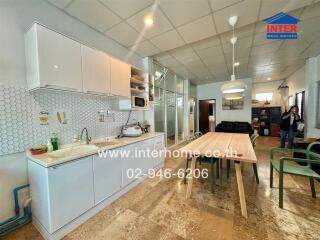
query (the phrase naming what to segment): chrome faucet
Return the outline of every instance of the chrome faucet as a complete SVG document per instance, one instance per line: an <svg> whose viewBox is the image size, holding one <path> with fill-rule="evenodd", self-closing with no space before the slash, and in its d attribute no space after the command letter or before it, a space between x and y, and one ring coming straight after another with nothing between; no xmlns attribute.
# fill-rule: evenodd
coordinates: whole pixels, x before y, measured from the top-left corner
<svg viewBox="0 0 320 240"><path fill-rule="evenodd" d="M84 131L86 131L86 144L89 144L91 140L91 136L90 138L88 134L88 130L86 127L82 129L80 136L80 141L82 141L82 136Z"/></svg>

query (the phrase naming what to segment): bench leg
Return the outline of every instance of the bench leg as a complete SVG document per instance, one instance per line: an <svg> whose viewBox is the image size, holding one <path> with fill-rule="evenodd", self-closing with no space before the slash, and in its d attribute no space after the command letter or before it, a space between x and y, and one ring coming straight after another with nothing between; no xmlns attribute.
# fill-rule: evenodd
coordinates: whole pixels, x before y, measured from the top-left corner
<svg viewBox="0 0 320 240"><path fill-rule="evenodd" d="M283 172L279 171L279 207L282 208L283 208Z"/></svg>
<svg viewBox="0 0 320 240"><path fill-rule="evenodd" d="M271 162L270 165L270 188L273 188L273 166Z"/></svg>
<svg viewBox="0 0 320 240"><path fill-rule="evenodd" d="M216 177L218 180L220 173L219 175L220 170L219 167L220 159L217 159L215 165L216 163Z"/></svg>
<svg viewBox="0 0 320 240"><path fill-rule="evenodd" d="M211 158L210 161L210 168L211 178L210 176L211 184L211 191L212 193L214 188L215 182L215 176L214 167L214 163L217 161L213 158Z"/></svg>
<svg viewBox="0 0 320 240"><path fill-rule="evenodd" d="M253 166L252 164L254 173L256 180L257 184L259 184L259 179L258 175L257 164L255 163L253 163Z"/></svg>
<svg viewBox="0 0 320 240"><path fill-rule="evenodd" d="M187 158L185 171L184 174L184 184L186 184L187 179L186 178L187 172L186 172L188 168L189 162L189 158Z"/></svg>
<svg viewBox="0 0 320 240"><path fill-rule="evenodd" d="M227 178L229 178L230 170L230 160L227 160Z"/></svg>
<svg viewBox="0 0 320 240"><path fill-rule="evenodd" d="M310 185L313 199L314 198L316 198L316 194L314 182L314 179L310 177L309 179L310 183Z"/></svg>

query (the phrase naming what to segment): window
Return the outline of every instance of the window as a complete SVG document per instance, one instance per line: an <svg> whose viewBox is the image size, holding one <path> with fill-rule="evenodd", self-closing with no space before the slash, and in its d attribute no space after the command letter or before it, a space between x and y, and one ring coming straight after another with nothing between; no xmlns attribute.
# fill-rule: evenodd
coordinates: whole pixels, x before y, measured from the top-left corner
<svg viewBox="0 0 320 240"><path fill-rule="evenodd" d="M300 92L296 93L295 103L298 107L299 109L299 113L298 113L303 121L304 117L304 113L305 97L305 91Z"/></svg>
<svg viewBox="0 0 320 240"><path fill-rule="evenodd" d="M271 101L273 96L273 93L271 92L267 93L257 93L256 96L256 100L258 100L260 102Z"/></svg>

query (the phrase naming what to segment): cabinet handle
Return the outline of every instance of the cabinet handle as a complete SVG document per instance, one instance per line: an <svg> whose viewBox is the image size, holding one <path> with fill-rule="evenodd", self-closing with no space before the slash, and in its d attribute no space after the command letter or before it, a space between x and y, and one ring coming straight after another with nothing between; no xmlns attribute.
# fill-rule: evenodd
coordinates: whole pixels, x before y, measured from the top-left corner
<svg viewBox="0 0 320 240"><path fill-rule="evenodd" d="M65 87L60 86L56 85L47 84L43 86L46 88L49 88L54 89L68 91L74 91L78 92L78 89L75 88Z"/></svg>

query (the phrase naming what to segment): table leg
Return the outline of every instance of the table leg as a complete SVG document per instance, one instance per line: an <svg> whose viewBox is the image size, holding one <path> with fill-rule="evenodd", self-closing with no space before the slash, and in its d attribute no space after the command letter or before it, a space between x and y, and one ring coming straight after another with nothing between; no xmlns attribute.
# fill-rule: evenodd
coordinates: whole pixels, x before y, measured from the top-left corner
<svg viewBox="0 0 320 240"><path fill-rule="evenodd" d="M245 196L244 190L243 181L241 170L241 163L239 161L235 161L235 166L237 182L239 195L241 208L242 216L246 218L247 218L247 212Z"/></svg>
<svg viewBox="0 0 320 240"><path fill-rule="evenodd" d="M193 156L192 159L191 165L190 170L191 168L190 175L188 181L187 189L186 198L189 198L191 195L192 187L193 183L193 179L194 171L196 163L196 157Z"/></svg>

